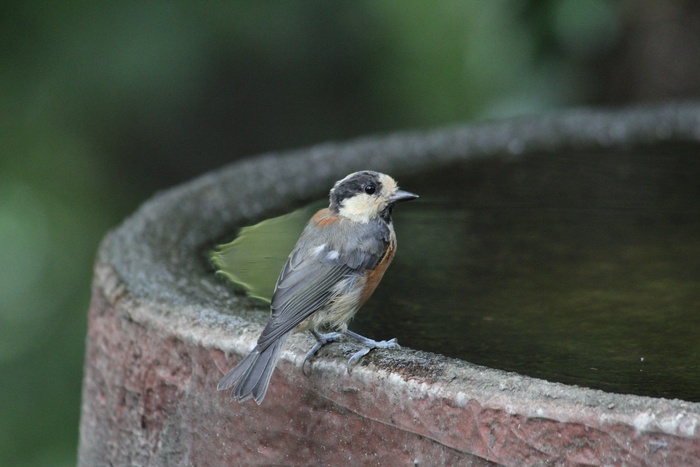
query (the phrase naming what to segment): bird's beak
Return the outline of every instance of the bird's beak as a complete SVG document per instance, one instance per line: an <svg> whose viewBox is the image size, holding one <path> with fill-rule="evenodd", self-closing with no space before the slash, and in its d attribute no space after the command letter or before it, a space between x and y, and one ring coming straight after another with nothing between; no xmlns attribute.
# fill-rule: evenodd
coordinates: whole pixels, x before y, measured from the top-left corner
<svg viewBox="0 0 700 467"><path fill-rule="evenodd" d="M407 201L415 199L419 197L418 195L402 190L397 190L390 198L390 202L394 203L396 202Z"/></svg>

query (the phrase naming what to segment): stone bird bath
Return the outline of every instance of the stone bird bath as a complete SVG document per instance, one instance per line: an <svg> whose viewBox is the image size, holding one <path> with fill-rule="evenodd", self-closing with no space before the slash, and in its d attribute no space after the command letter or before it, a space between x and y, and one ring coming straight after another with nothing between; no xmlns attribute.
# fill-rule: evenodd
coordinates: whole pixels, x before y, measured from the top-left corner
<svg viewBox="0 0 700 467"><path fill-rule="evenodd" d="M571 149L605 149L670 141L700 143L700 106L690 104L608 111L572 111L556 115L461 126L422 133L406 133L327 144L281 154L267 154L231 165L155 196L103 240L95 264L86 352L79 453L79 465L136 465L351 464L404 465L573 464L684 465L700 463L700 403L616 394L549 382L412 349L409 341L399 351L374 351L348 375L345 363L353 344L330 345L316 357L310 377L304 376L299 366L312 341L308 335L294 335L287 343L263 405L232 403L226 393L215 391L218 380L244 355L261 330L269 313L215 278L204 253L242 227L326 195L333 182L351 171L368 168L388 173L399 179L456 161L500 155L519 159L534 151L564 154ZM402 230L400 236L417 234Z"/></svg>

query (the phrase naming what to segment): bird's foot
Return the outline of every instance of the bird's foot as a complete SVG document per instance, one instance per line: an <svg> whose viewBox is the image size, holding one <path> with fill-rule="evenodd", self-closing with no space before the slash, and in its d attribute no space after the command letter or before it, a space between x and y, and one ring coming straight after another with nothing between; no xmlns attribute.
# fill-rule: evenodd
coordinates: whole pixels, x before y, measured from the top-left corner
<svg viewBox="0 0 700 467"><path fill-rule="evenodd" d="M371 350L376 348L383 349L400 349L400 345L398 343L396 337L387 341L376 341L358 334L349 330L345 333L350 337L356 340L365 346L365 347L353 354L347 363L348 373L351 373L354 366L359 362L361 358L368 354Z"/></svg>
<svg viewBox="0 0 700 467"><path fill-rule="evenodd" d="M308 375L305 370L306 364L322 347L330 343L337 342L345 339L345 334L338 332L334 332L323 334L311 331L312 335L316 338L316 342L312 348L307 353L302 364L302 371L307 377Z"/></svg>

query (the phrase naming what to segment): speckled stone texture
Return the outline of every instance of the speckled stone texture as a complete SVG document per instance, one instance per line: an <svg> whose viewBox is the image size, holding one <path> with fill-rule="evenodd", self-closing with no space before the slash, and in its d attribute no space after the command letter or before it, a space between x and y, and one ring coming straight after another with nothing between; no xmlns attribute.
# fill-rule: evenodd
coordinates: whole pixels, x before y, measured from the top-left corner
<svg viewBox="0 0 700 467"><path fill-rule="evenodd" d="M344 363L356 347L349 343L325 347L313 361L311 375L305 377L299 366L312 341L307 335L295 335L286 344L264 404L230 402L228 394L215 391L220 377L244 355L261 330L268 313L216 280L203 256L205 251L237 228L325 194L335 180L356 169L371 168L400 176L466 159L493 156L519 157L535 150L566 154L567 149L612 147L668 141L700 141L700 107L689 104L608 112L578 111L532 119L520 119L420 133L408 133L319 146L286 154L269 154L224 168L152 198L104 240L96 261L86 354L79 453L79 465L321 465L486 465L492 463L511 465L588 464L603 465L700 465L700 403L618 395L546 382L410 349L371 352L349 375Z"/></svg>

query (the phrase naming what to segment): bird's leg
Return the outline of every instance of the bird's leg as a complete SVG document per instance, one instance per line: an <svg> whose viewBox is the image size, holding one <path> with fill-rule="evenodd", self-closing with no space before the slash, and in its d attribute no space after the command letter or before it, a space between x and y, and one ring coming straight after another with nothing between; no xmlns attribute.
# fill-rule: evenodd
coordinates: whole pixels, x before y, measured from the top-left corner
<svg viewBox="0 0 700 467"><path fill-rule="evenodd" d="M351 372L353 367L358 363L361 358L368 354L371 350L376 348L385 349L395 348L398 349L400 348L396 338L386 341L378 341L368 338L347 329L346 335L356 340L366 346L354 354L352 356L348 361L348 371Z"/></svg>
<svg viewBox="0 0 700 467"><path fill-rule="evenodd" d="M338 332L334 332L323 334L317 332L313 330L310 330L311 334L313 335L316 340L316 342L312 348L307 353L302 364L302 370L306 376L305 367L306 363L324 346L327 344L344 340L345 334Z"/></svg>

